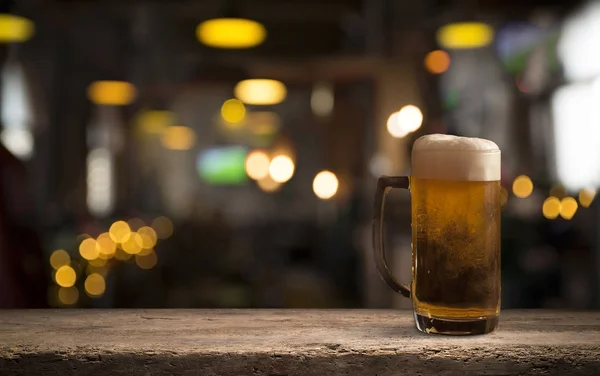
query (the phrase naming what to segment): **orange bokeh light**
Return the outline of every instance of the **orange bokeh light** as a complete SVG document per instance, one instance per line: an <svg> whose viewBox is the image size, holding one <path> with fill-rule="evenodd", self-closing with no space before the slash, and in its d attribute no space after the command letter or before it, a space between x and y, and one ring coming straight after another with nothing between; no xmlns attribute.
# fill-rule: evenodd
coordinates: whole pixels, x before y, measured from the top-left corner
<svg viewBox="0 0 600 376"><path fill-rule="evenodd" d="M426 69L430 72L434 74L440 74L445 72L449 69L451 61L450 55L446 51L440 50L436 50L427 54L424 62Z"/></svg>

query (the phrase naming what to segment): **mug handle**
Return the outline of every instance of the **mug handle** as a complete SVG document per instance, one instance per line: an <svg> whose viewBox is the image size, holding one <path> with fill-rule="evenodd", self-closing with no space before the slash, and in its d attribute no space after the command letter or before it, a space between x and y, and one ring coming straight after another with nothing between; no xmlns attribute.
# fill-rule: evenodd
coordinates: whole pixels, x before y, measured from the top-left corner
<svg viewBox="0 0 600 376"><path fill-rule="evenodd" d="M383 220L385 203L385 199L387 195L392 188L400 188L409 190L409 178L405 176L398 177L382 176L378 180L374 203L374 208L372 230L373 248L376 267L380 275L390 288L408 298L412 295L409 287L397 281L391 273L388 267L386 258L383 231Z"/></svg>

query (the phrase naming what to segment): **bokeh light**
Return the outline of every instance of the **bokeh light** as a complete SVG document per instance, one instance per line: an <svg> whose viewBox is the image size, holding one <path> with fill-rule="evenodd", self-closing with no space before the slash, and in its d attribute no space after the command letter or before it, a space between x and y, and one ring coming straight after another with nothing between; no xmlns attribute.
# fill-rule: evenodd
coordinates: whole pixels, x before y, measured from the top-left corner
<svg viewBox="0 0 600 376"><path fill-rule="evenodd" d="M93 260L99 257L99 248L95 239L89 238L82 241L79 246L79 252L82 257L87 260Z"/></svg>
<svg viewBox="0 0 600 376"><path fill-rule="evenodd" d="M135 261L138 266L142 269L152 269L157 263L157 258L156 251L155 253L154 251L144 255L139 254L135 256Z"/></svg>
<svg viewBox="0 0 600 376"><path fill-rule="evenodd" d="M578 208L578 205L576 200L572 197L566 197L561 200L560 215L562 218L568 220L572 219L576 212Z"/></svg>
<svg viewBox="0 0 600 376"><path fill-rule="evenodd" d="M263 178L258 180L257 179L257 184L260 189L265 192L270 193L277 191L282 185L282 183L280 183L272 179L270 175L268 175Z"/></svg>
<svg viewBox="0 0 600 376"><path fill-rule="evenodd" d="M372 156L369 162L369 171L373 177L377 178L383 175L389 175L392 170L392 162L389 157L388 157L382 153L377 153Z"/></svg>
<svg viewBox="0 0 600 376"><path fill-rule="evenodd" d="M223 104L221 108L221 115L224 120L229 123L234 124L240 123L245 117L246 113L246 109L243 103L238 99L227 99Z"/></svg>
<svg viewBox="0 0 600 376"><path fill-rule="evenodd" d="M138 245L143 249L152 249L156 245L157 241L157 235L154 229L147 226L145 226L140 228L136 233L140 236L134 237L135 241L139 242Z"/></svg>
<svg viewBox="0 0 600 376"><path fill-rule="evenodd" d="M338 189L339 183L337 178L335 174L329 171L320 171L315 177L313 181L313 190L316 196L321 199L329 199L335 195Z"/></svg>
<svg viewBox="0 0 600 376"><path fill-rule="evenodd" d="M74 285L76 281L76 275L75 271L72 267L68 265L64 265L59 268L56 272L54 278L57 284L62 287L70 287Z"/></svg>
<svg viewBox="0 0 600 376"><path fill-rule="evenodd" d="M210 47L228 49L235 49L250 48L258 45L265 40L267 33L266 28L258 22L249 19L235 18L216 18L202 22L196 29L196 37L202 43Z"/></svg>
<svg viewBox="0 0 600 376"><path fill-rule="evenodd" d="M514 181L512 187L513 193L516 197L521 198L526 198L530 196L533 190L533 185L532 181L528 176L524 175L519 175Z"/></svg>
<svg viewBox="0 0 600 376"><path fill-rule="evenodd" d="M10 14L0 14L0 43L6 43L23 42L28 40L33 36L35 28L34 23L28 19Z"/></svg>
<svg viewBox="0 0 600 376"><path fill-rule="evenodd" d="M451 61L450 55L446 51L440 50L435 50L427 54L424 61L425 66L428 71L434 74L440 74L445 72L449 69Z"/></svg>
<svg viewBox="0 0 600 376"><path fill-rule="evenodd" d="M493 41L494 35L494 31L492 27L486 24L478 22L463 22L446 25L439 29L437 33L437 39L440 46L449 49L471 49L483 47L488 45Z"/></svg>
<svg viewBox="0 0 600 376"><path fill-rule="evenodd" d="M98 297L103 295L105 291L106 287L106 283L104 277L100 274L94 273L89 275L86 279L84 284L85 290L88 295L92 297Z"/></svg>
<svg viewBox="0 0 600 376"><path fill-rule="evenodd" d="M31 131L27 129L4 128L0 133L0 139L3 145L18 157L25 160L30 159L33 154L34 148L34 138Z"/></svg>
<svg viewBox="0 0 600 376"><path fill-rule="evenodd" d="M596 193L594 190L588 189L581 189L578 194L579 202L582 207L587 208L591 205L595 197Z"/></svg>
<svg viewBox="0 0 600 376"><path fill-rule="evenodd" d="M86 182L87 194L86 201L91 214L95 216L106 216L113 210L115 194L114 165L114 157L112 151L107 148L96 148L89 151L87 158L87 171Z"/></svg>
<svg viewBox="0 0 600 376"><path fill-rule="evenodd" d="M311 98L310 102L313 113L318 116L327 116L331 114L333 110L334 106L334 97L333 86L329 84L323 83L319 83L314 86L311 94Z"/></svg>
<svg viewBox="0 0 600 376"><path fill-rule="evenodd" d="M139 114L137 120L137 126L139 131L150 134L160 134L169 126L173 125L175 120L175 116L173 112L169 111L151 110L146 110Z"/></svg>
<svg viewBox="0 0 600 376"><path fill-rule="evenodd" d="M397 120L400 126L401 127L409 132L413 132L417 130L421 127L423 120L423 115L421 111L417 106L411 105L407 105L402 107L398 114Z"/></svg>
<svg viewBox="0 0 600 376"><path fill-rule="evenodd" d="M127 253L134 255L134 254L138 254L142 249L143 248L139 245L144 243L144 241L142 237L137 233L132 231L131 235L128 240L121 244L121 248Z"/></svg>
<svg viewBox="0 0 600 376"><path fill-rule="evenodd" d="M395 138L402 138L408 135L408 132L404 129L403 129L399 126L398 117L398 112L393 112L389 117L387 121L387 129L390 134L391 135Z"/></svg>
<svg viewBox="0 0 600 376"><path fill-rule="evenodd" d="M189 150L195 145L196 141L196 135L193 129L189 127L183 126L170 126L165 129L161 136L161 142L163 146L167 149L172 150Z"/></svg>
<svg viewBox="0 0 600 376"><path fill-rule="evenodd" d="M124 221L116 221L110 226L109 230L109 234L112 240L116 243L122 243L126 241L130 238L131 233L131 229L128 223Z"/></svg>
<svg viewBox="0 0 600 376"><path fill-rule="evenodd" d="M76 304L79 298L79 292L77 288L74 286L70 286L72 287L60 287L58 291L58 298L61 303L65 305L71 305Z"/></svg>
<svg viewBox="0 0 600 376"><path fill-rule="evenodd" d="M265 153L261 151L256 150L251 152L247 155L245 163L245 167L246 173L251 179L258 180L265 178L269 173L270 160L269 156Z"/></svg>
<svg viewBox="0 0 600 376"><path fill-rule="evenodd" d="M96 243L99 253L100 258L109 258L113 257L116 251L116 244L111 238L109 233L106 232L99 235L96 241Z"/></svg>
<svg viewBox="0 0 600 376"><path fill-rule="evenodd" d="M549 219L553 219L557 218L561 211L561 202L558 198L554 197L548 197L544 202L542 208L543 216Z"/></svg>
<svg viewBox="0 0 600 376"><path fill-rule="evenodd" d="M100 105L127 105L133 102L137 95L137 91L134 85L130 83L122 81L95 81L88 88L88 98L93 102Z"/></svg>
<svg viewBox="0 0 600 376"><path fill-rule="evenodd" d="M269 79L247 79L239 82L234 89L234 96L244 103L252 105L274 105L282 102L286 98L287 90L284 84L280 81Z"/></svg>
<svg viewBox="0 0 600 376"><path fill-rule="evenodd" d="M271 162L269 168L269 174L273 180L279 183L284 183L291 179L294 173L295 167L294 163L290 157L285 155L279 155L274 158Z"/></svg>
<svg viewBox="0 0 600 376"><path fill-rule="evenodd" d="M158 239L164 239L168 238L172 235L173 231L173 225L172 221L168 218L164 216L159 216L153 220L151 226L155 230Z"/></svg>
<svg viewBox="0 0 600 376"><path fill-rule="evenodd" d="M50 265L51 265L53 269L57 270L61 267L69 264L71 260L70 256L65 250L61 249L56 249L58 250L53 251L51 255L50 256Z"/></svg>
<svg viewBox="0 0 600 376"><path fill-rule="evenodd" d="M423 115L420 109L413 105L406 105L397 112L393 113L388 119L387 124L387 130L394 138L402 138L412 132L417 130L421 127L423 120Z"/></svg>

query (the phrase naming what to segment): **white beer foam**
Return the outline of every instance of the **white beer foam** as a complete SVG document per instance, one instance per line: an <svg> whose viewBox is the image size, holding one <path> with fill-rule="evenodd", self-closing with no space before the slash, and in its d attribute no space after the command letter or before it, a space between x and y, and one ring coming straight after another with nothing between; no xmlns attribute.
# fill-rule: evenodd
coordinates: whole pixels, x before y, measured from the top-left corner
<svg viewBox="0 0 600 376"><path fill-rule="evenodd" d="M486 139L462 137L439 134L424 135L415 141L412 153L412 176L419 178L430 179L473 181L491 181L500 180L501 172L501 151L495 143Z"/></svg>

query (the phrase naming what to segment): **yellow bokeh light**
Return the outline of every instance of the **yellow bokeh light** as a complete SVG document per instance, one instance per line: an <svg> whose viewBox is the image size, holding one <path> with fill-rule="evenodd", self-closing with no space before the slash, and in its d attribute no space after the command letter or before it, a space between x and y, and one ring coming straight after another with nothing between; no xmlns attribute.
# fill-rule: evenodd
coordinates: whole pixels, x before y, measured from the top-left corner
<svg viewBox="0 0 600 376"><path fill-rule="evenodd" d="M0 43L19 42L23 42L29 40L34 34L35 27L33 22L25 18L9 14L0 14Z"/></svg>
<svg viewBox="0 0 600 376"><path fill-rule="evenodd" d="M269 173L270 159L268 155L262 151L254 150L247 155L245 163L245 169L247 174L251 179L258 180L265 178Z"/></svg>
<svg viewBox="0 0 600 376"><path fill-rule="evenodd" d="M267 31L263 25L255 21L249 19L235 18L216 18L205 21L198 25L196 32L197 39L202 43L208 46L217 48L232 49L250 48L258 45L266 39Z"/></svg>
<svg viewBox="0 0 600 376"><path fill-rule="evenodd" d="M436 50L427 54L424 61L425 66L428 71L434 74L440 74L445 72L449 69L451 61L450 55L446 51L440 50Z"/></svg>
<svg viewBox="0 0 600 376"><path fill-rule="evenodd" d="M156 252L150 252L149 254L143 255L139 254L135 256L135 261L138 266L142 269L152 269L157 263L157 257Z"/></svg>
<svg viewBox="0 0 600 376"><path fill-rule="evenodd" d="M87 260L93 260L99 257L99 248L95 239L89 238L82 241L79 246L79 252L82 257Z"/></svg>
<svg viewBox="0 0 600 376"><path fill-rule="evenodd" d="M131 235L127 241L121 244L122 249L127 253L132 254L138 254L142 249L143 248L139 245L144 243L144 241L142 237L137 233L132 231Z"/></svg>
<svg viewBox="0 0 600 376"><path fill-rule="evenodd" d="M53 251L50 257L50 264L52 268L56 270L65 265L69 264L71 260L70 256L65 250L61 249L56 249L58 250Z"/></svg>
<svg viewBox="0 0 600 376"><path fill-rule="evenodd" d="M596 193L594 190L588 189L581 189L579 192L578 196L580 205L585 208L588 208L594 200Z"/></svg>
<svg viewBox="0 0 600 376"><path fill-rule="evenodd" d="M143 249L152 249L156 245L157 241L157 235L154 229L147 226L145 226L140 228L137 232L138 236L133 239L138 242L137 244Z"/></svg>
<svg viewBox="0 0 600 376"><path fill-rule="evenodd" d="M137 119L137 126L139 131L150 134L159 134L163 132L168 126L173 125L175 119L175 115L170 111L149 110L141 112Z"/></svg>
<svg viewBox="0 0 600 376"><path fill-rule="evenodd" d="M338 189L339 183L337 178L335 174L329 171L320 171L315 177L313 181L313 190L316 196L322 199L329 199L335 195Z"/></svg>
<svg viewBox="0 0 600 376"><path fill-rule="evenodd" d="M172 221L168 218L164 216L159 216L153 220L151 227L154 229L157 235L157 238L161 239L165 239L171 236L173 232L173 225Z"/></svg>
<svg viewBox="0 0 600 376"><path fill-rule="evenodd" d="M488 45L494 40L494 31L492 27L486 24L478 22L466 22L462 23L455 23L444 26L438 30L437 35L438 42L442 47L450 49L470 49L483 47Z"/></svg>
<svg viewBox="0 0 600 376"><path fill-rule="evenodd" d="M245 117L246 113L246 109L243 103L238 99L229 99L224 102L221 108L221 114L223 119L227 122L232 124L236 124L241 122Z"/></svg>
<svg viewBox="0 0 600 376"><path fill-rule="evenodd" d="M106 283L104 277L100 274L94 273L89 275L86 279L84 284L85 290L88 295L92 297L98 297L104 294L106 287Z"/></svg>
<svg viewBox="0 0 600 376"><path fill-rule="evenodd" d="M521 198L526 198L530 196L533 190L533 185L532 181L528 176L524 175L519 175L514 181L512 187L513 192L516 197Z"/></svg>
<svg viewBox="0 0 600 376"><path fill-rule="evenodd" d="M193 129L189 127L183 126L170 126L165 129L161 136L161 142L164 147L171 150L189 150L195 145L196 141L196 135Z"/></svg>
<svg viewBox="0 0 600 376"><path fill-rule="evenodd" d="M561 202L558 198L554 197L548 197L544 202L542 207L542 211L544 216L549 219L553 219L557 218L561 211Z"/></svg>
<svg viewBox="0 0 600 376"><path fill-rule="evenodd" d="M572 219L576 212L578 208L578 205L576 200L572 197L566 197L561 200L560 216L564 219L568 220Z"/></svg>
<svg viewBox="0 0 600 376"><path fill-rule="evenodd" d="M244 103L252 105L272 105L280 103L286 98L287 90L284 84L280 81L269 79L247 79L239 82L234 89L234 96Z"/></svg>
<svg viewBox="0 0 600 376"><path fill-rule="evenodd" d="M73 286L69 287L60 287L58 291L58 298L61 303L65 305L72 305L76 303L78 301L79 297L79 292L77 288Z"/></svg>
<svg viewBox="0 0 600 376"><path fill-rule="evenodd" d="M96 81L89 86L87 91L89 99L96 104L105 105L126 105L130 104L135 100L137 93L135 86L130 83L122 81Z"/></svg>
<svg viewBox="0 0 600 376"><path fill-rule="evenodd" d="M96 241L97 247L101 257L103 255L108 256L112 257L116 251L116 244L111 238L109 233L103 233L98 236Z"/></svg>
<svg viewBox="0 0 600 376"><path fill-rule="evenodd" d="M131 233L131 229L127 222L123 221L116 221L110 226L109 230L109 234L112 240L116 243L122 243L126 241L130 238Z"/></svg>
<svg viewBox="0 0 600 376"><path fill-rule="evenodd" d="M54 278L57 284L62 287L70 287L74 285L76 280L76 274L74 269L70 265L66 265L59 268L56 272Z"/></svg>
<svg viewBox="0 0 600 376"><path fill-rule="evenodd" d="M269 166L269 174L273 180L279 183L284 183L291 179L294 173L295 167L294 163L290 157L285 155L281 155L274 157Z"/></svg>
<svg viewBox="0 0 600 376"><path fill-rule="evenodd" d="M126 261L130 259L131 259L132 255L119 248L118 248L115 254L115 258L120 261Z"/></svg>
<svg viewBox="0 0 600 376"><path fill-rule="evenodd" d="M272 176L267 175L267 176L261 179L256 181L257 184L260 189L265 192L270 193L277 191L282 185L282 183L277 182L270 177Z"/></svg>

